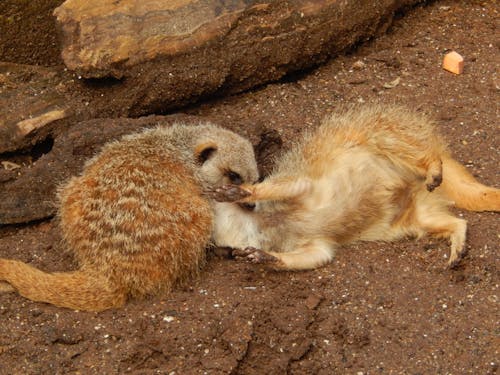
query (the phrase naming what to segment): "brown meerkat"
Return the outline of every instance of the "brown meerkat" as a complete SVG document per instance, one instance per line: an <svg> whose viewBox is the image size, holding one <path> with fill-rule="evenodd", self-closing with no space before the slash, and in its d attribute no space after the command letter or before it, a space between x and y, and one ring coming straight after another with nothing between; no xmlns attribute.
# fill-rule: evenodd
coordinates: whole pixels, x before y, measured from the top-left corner
<svg viewBox="0 0 500 375"><path fill-rule="evenodd" d="M129 297L138 297L168 292L174 284L183 282L196 274L205 261L205 250L210 241L213 224L213 202L202 192L224 184L252 183L257 181L258 175L254 152L250 142L230 131L211 125L190 126L177 124L170 127L158 127L125 137L105 145L99 154L87 162L81 175L73 178L59 190L59 208L58 215L63 238L69 250L73 252L80 267L77 271L47 273L17 260L0 259L0 289L7 290L6 282L26 298L72 309L98 311L122 306Z"/></svg>
<svg viewBox="0 0 500 375"><path fill-rule="evenodd" d="M482 185L461 165L451 157L444 142L436 133L432 122L423 116L398 107L372 106L353 108L326 119L315 132L308 134L288 152L278 159L271 175L261 183L222 187L213 192L213 197L221 202L257 202L254 211L245 210L233 203L220 203L216 205L215 227L213 237L216 245L234 248L233 255L258 263L267 263L277 269L311 269L331 262L336 247L358 241L392 241L407 236L422 236L426 234L447 238L451 241L450 266L456 265L463 252L466 236L466 221L449 214L448 206L452 204L460 208L479 211L500 211L500 190Z"/></svg>

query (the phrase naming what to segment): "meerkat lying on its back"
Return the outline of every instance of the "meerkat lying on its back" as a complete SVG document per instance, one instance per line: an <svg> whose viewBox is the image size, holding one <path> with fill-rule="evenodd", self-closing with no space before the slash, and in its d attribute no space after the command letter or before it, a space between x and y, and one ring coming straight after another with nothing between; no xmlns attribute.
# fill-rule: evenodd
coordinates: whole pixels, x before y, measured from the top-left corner
<svg viewBox="0 0 500 375"><path fill-rule="evenodd" d="M355 108L345 113L328 118L314 133L306 135L300 143L278 160L274 171L264 182L253 185L226 186L215 191L213 197L222 202L258 202L255 210L251 212L231 203L217 203L216 210L214 240L217 245L235 248L234 254L256 262L267 262L279 269L311 269L332 261L336 246L359 241L391 241L407 236L422 236L426 234L449 238L451 242L450 265L454 265L463 253L466 235L466 221L449 214L447 206L451 204L471 210L500 210L500 190L485 186L476 181L460 164L451 158L442 140L435 134L432 123L426 118L397 107L372 106Z"/></svg>
<svg viewBox="0 0 500 375"><path fill-rule="evenodd" d="M210 241L213 224L213 202L201 193L223 184L244 182L253 183L259 177L251 143L234 133L212 125L192 126L175 125L169 128L161 127L128 136L106 145L101 152L87 163L82 174L71 179L59 192L59 206L60 227L65 241L79 262L80 269L73 272L46 273L20 261L0 259L0 281L7 282L22 295L30 299L73 309L98 311L123 305L128 297L139 297L168 291L176 283L184 281L196 274L205 261L205 249Z"/></svg>

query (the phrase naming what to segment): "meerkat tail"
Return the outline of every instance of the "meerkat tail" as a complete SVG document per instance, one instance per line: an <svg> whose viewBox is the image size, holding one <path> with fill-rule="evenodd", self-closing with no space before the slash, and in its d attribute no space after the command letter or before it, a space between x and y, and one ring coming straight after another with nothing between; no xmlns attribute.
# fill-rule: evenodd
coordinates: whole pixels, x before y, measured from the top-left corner
<svg viewBox="0 0 500 375"><path fill-rule="evenodd" d="M484 185L479 182L469 173L465 167L450 157L448 156L443 158L443 181L440 188L448 198L452 200L455 206L472 211L500 211L500 189L498 189Z"/></svg>
<svg viewBox="0 0 500 375"><path fill-rule="evenodd" d="M5 259L0 259L0 280L9 283L20 295L34 301L47 303L76 310L95 311L100 311L111 308L121 307L126 301L126 294L113 289L105 279L98 276L94 276L84 271L63 272L47 273L20 261Z"/></svg>

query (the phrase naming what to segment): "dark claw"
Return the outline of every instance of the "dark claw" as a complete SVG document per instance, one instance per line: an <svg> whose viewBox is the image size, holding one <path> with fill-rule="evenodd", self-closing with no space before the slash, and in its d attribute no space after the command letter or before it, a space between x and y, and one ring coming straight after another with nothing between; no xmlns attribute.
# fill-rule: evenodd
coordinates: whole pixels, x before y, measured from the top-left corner
<svg viewBox="0 0 500 375"><path fill-rule="evenodd" d="M455 269L459 267L462 263L463 258L466 256L467 251L465 248L461 250L463 251L458 252L457 257L456 259L451 262L448 263L448 268L451 269Z"/></svg>
<svg viewBox="0 0 500 375"><path fill-rule="evenodd" d="M452 270L457 269L458 269L462 264L463 255L459 255L454 261L450 262L447 264L447 268Z"/></svg>
<svg viewBox="0 0 500 375"><path fill-rule="evenodd" d="M442 174L437 175L433 176L433 180L431 183L427 184L427 189L430 193L431 192L435 189L441 185L442 181Z"/></svg>
<svg viewBox="0 0 500 375"><path fill-rule="evenodd" d="M232 252L233 257L238 258L244 258L248 256L250 254L258 250L252 247L248 247L244 249L233 249Z"/></svg>
<svg viewBox="0 0 500 375"><path fill-rule="evenodd" d="M262 250L251 247L248 247L244 249L237 249L233 250L232 254L236 259L240 259L249 261L253 263L263 264L264 263L274 263L279 262L279 259Z"/></svg>

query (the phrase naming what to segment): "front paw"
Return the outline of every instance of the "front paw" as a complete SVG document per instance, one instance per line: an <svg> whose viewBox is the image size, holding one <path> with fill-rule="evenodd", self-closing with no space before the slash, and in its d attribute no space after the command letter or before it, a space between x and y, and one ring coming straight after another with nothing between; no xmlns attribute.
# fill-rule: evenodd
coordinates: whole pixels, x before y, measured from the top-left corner
<svg viewBox="0 0 500 375"><path fill-rule="evenodd" d="M278 258L262 250L251 247L248 247L244 249L234 249L232 252L233 257L239 260L245 260L257 264L275 264L279 262Z"/></svg>
<svg viewBox="0 0 500 375"><path fill-rule="evenodd" d="M241 200L251 195L251 192L238 185L232 185L224 185L208 193L211 198L219 202L236 202Z"/></svg>

